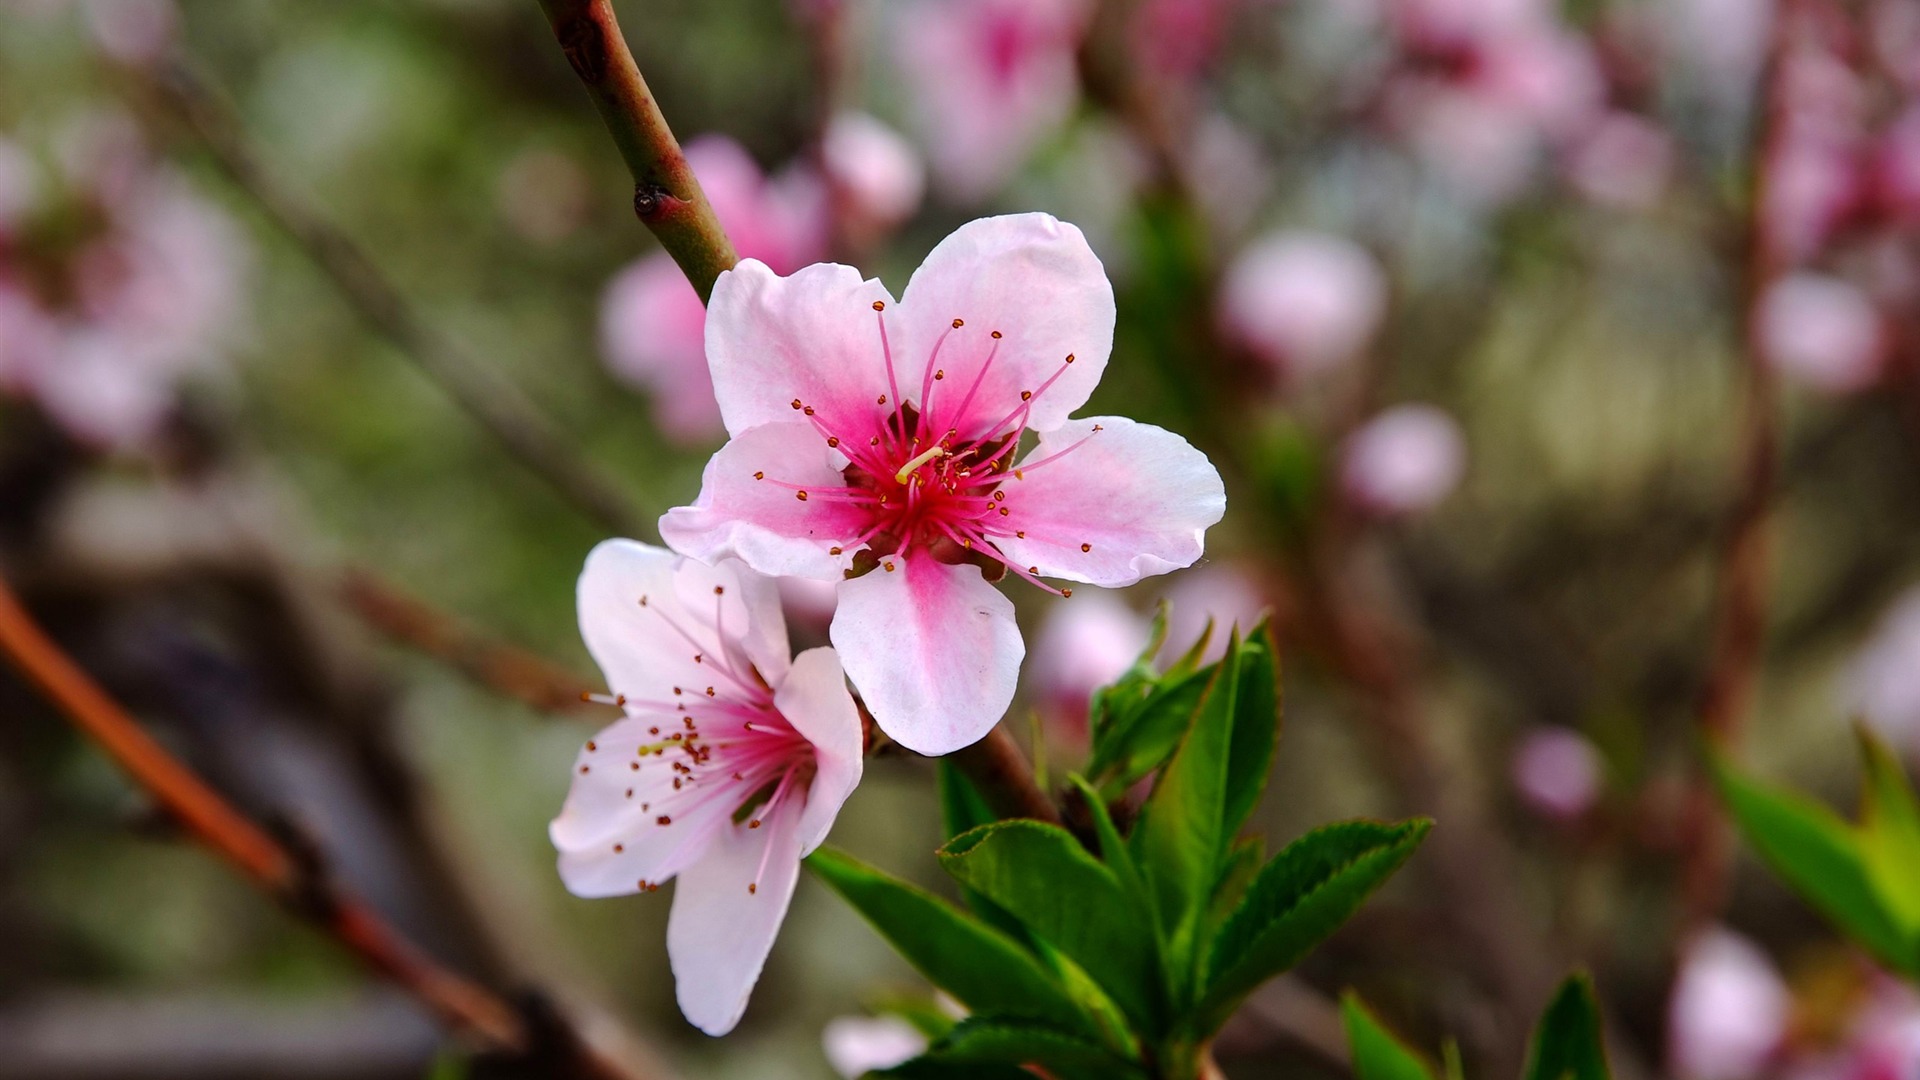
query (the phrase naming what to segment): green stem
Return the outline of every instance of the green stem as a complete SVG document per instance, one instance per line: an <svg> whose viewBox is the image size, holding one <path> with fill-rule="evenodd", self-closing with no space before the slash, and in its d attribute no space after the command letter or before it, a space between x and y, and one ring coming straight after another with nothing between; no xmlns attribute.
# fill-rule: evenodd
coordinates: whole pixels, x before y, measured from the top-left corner
<svg viewBox="0 0 1920 1080"><path fill-rule="evenodd" d="M539 0L570 65L588 89L631 172L635 185L635 212L675 260L706 302L717 276L739 260L637 66L623 36L609 0Z"/></svg>

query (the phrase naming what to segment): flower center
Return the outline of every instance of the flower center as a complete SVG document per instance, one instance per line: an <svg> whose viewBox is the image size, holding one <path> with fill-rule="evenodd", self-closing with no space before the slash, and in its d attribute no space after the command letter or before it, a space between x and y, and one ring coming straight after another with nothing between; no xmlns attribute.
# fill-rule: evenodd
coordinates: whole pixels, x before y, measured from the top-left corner
<svg viewBox="0 0 1920 1080"><path fill-rule="evenodd" d="M920 552L941 562L978 564L991 581L1010 570L1049 592L1066 594L1039 581L1031 569L1010 563L995 543L996 538L1022 536L1002 485L1066 454L1080 444L1014 469L1012 464L1035 403L1075 362L1069 353L1052 375L1011 402L993 402L981 393L1006 338L999 330L990 331L985 353L963 391L949 379L940 359L953 335L967 325L957 317L935 342L923 364L918 405L908 403L899 392L900 380L884 319L877 319L888 382L875 404L891 407L869 431L851 427L844 418L826 418L800 397L790 402L825 438L828 446L847 457L844 486L805 486L774 480L769 482L792 489L800 501L819 499L855 508L860 528L852 538L829 549L833 555L854 551L854 573L897 568L890 556ZM884 302L874 302L876 314L884 310Z"/></svg>
<svg viewBox="0 0 1920 1080"><path fill-rule="evenodd" d="M818 769L815 747L775 708L772 690L733 640L724 633L720 615L724 586L715 586L714 640L706 641L645 595L638 604L667 623L686 643L695 663L716 673L711 685L673 686L668 699L642 699L623 694L583 695L588 701L624 707L631 718L648 723L651 741L641 743L624 767L632 773L666 768L671 774L671 786L627 787L626 799L640 799L640 809L656 828L679 828L685 832L673 848L676 853L706 842L720 829L739 825L758 830L765 820L796 802L802 803ZM764 864L747 887L755 893ZM642 880L638 887L649 892L659 884Z"/></svg>

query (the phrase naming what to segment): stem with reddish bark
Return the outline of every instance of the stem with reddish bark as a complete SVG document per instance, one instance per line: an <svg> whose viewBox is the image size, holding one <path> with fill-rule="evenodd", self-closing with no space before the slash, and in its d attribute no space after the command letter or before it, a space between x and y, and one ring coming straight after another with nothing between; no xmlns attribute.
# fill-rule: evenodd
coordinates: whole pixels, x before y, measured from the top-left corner
<svg viewBox="0 0 1920 1080"><path fill-rule="evenodd" d="M634 207L637 215L679 265L705 302L718 275L739 259L634 60L608 0L540 0L568 62L589 91L635 182Z"/></svg>
<svg viewBox="0 0 1920 1080"><path fill-rule="evenodd" d="M1697 723L1704 745L1719 754L1737 746L1750 710L1765 641L1769 563L1766 526L1779 478L1777 377L1762 354L1755 312L1767 286L1787 269L1788 259L1765 219L1771 180L1768 167L1782 133L1784 108L1781 71L1792 37L1797 5L1790 0L1776 13L1767 66L1761 84L1762 102L1751 155L1754 179L1745 221L1746 267L1741 291L1743 398L1736 498L1729 518L1714 614L1710 660L1703 687ZM1686 868L1682 885L1686 928L1709 922L1723 902L1732 854L1727 825L1709 777L1701 769L1690 794L1685 825Z"/></svg>
<svg viewBox="0 0 1920 1080"><path fill-rule="evenodd" d="M534 1039L521 1012L494 992L446 968L405 938L373 908L329 882L312 861L257 826L155 740L48 636L5 583L0 580L0 651L52 704L111 757L191 835L218 853L292 912L304 918L360 957L363 962L413 995L450 1028L470 1035L490 1050L514 1055L530 1051ZM582 1049L569 1076L632 1080L637 1074Z"/></svg>
<svg viewBox="0 0 1920 1080"><path fill-rule="evenodd" d="M388 638L439 661L485 687L543 713L568 712L583 706L582 692L598 683L569 671L529 651L497 639L417 599L368 569L356 567L347 569L339 582L339 595L348 608L366 624Z"/></svg>
<svg viewBox="0 0 1920 1080"><path fill-rule="evenodd" d="M1056 824L1062 821L1058 808L1037 783L1032 769L1018 745L1002 724L996 724L983 739L947 756L973 784L992 810L1004 817L1028 818Z"/></svg>

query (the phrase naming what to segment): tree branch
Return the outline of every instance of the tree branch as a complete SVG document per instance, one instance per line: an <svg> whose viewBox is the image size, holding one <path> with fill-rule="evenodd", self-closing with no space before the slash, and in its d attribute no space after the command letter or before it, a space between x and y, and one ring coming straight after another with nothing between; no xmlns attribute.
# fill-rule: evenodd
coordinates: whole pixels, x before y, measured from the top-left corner
<svg viewBox="0 0 1920 1080"><path fill-rule="evenodd" d="M739 259L637 66L623 36L609 0L539 0L567 60L590 93L630 171L635 184L634 203L635 213L682 269L705 303L719 274L733 266Z"/></svg>
<svg viewBox="0 0 1920 1080"><path fill-rule="evenodd" d="M968 778L995 812L1006 817L1028 818L1056 824L1062 820L1057 808L1035 781L1033 770L1018 745L1002 724L996 724L984 738L947 756Z"/></svg>
<svg viewBox="0 0 1920 1080"><path fill-rule="evenodd" d="M520 1010L490 990L446 968L400 935L379 913L326 880L313 853L294 850L254 824L157 742L48 637L6 584L0 580L0 649L29 681L77 727L90 737L194 837L214 850L289 909L358 955L366 964L416 997L450 1028L473 1035L490 1051L514 1056L545 1049ZM565 1076L632 1079L635 1074L574 1043Z"/></svg>
<svg viewBox="0 0 1920 1080"><path fill-rule="evenodd" d="M556 425L515 384L469 354L446 335L430 327L354 241L313 208L279 185L262 165L230 108L189 68L177 62L141 84L163 112L185 125L200 141L229 179L298 245L370 327L404 353L460 407L517 460L588 517L612 531L625 536L646 535L647 523L612 479L579 453Z"/></svg>

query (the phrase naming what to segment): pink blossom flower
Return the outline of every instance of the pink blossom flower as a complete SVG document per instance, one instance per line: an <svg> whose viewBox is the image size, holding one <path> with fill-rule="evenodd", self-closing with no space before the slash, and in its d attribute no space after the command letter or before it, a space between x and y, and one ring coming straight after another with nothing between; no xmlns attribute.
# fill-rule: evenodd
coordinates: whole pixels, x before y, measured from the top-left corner
<svg viewBox="0 0 1920 1080"><path fill-rule="evenodd" d="M864 232L883 232L896 227L916 213L925 190L925 170L918 155L902 136L868 113L847 110L833 117L820 144L823 167L834 195L837 214Z"/></svg>
<svg viewBox="0 0 1920 1080"><path fill-rule="evenodd" d="M1549 7L1535 0L1405 0L1393 10L1399 36L1412 62L1387 95L1387 114L1416 152L1460 196L1478 204L1495 204L1514 198L1534 176L1546 150L1563 146L1586 130L1601 113L1606 85L1590 43L1558 23Z"/></svg>
<svg viewBox="0 0 1920 1080"><path fill-rule="evenodd" d="M30 397L72 437L110 450L136 446L153 436L173 404L177 383L217 361L223 336L238 314L246 260L244 243L230 219L191 190L183 179L151 163L134 134L110 115L89 116L60 133L58 173L43 173L23 151L0 154L12 176L0 179L0 202L12 202L0 216L0 389ZM83 226L56 244L8 245L3 241L9 229L28 229L39 214L60 215Z"/></svg>
<svg viewBox="0 0 1920 1080"><path fill-rule="evenodd" d="M1566 167L1572 185L1579 193L1599 205L1621 209L1644 209L1656 203L1666 188L1672 166L1674 150L1672 138L1655 124L1632 113L1617 111L1607 114L1586 133L1572 149Z"/></svg>
<svg viewBox="0 0 1920 1080"><path fill-rule="evenodd" d="M1685 1080L1752 1080L1759 1075L1786 1036L1791 1003L1788 989L1771 960L1754 943L1724 927L1714 927L1701 932L1686 944L1668 1004L1668 1049L1670 1069Z"/></svg>
<svg viewBox="0 0 1920 1080"><path fill-rule="evenodd" d="M1075 742L1085 742L1091 699L1097 690L1115 681L1131 667L1149 643L1149 622L1117 598L1101 592L1054 608L1046 616L1035 640L1033 698L1049 728Z"/></svg>
<svg viewBox="0 0 1920 1080"><path fill-rule="evenodd" d="M1432 508L1452 491L1465 473L1466 443L1456 423L1444 411L1429 405L1401 405L1386 410L1352 433L1342 449L1341 480L1348 497L1360 506L1385 515L1413 514Z"/></svg>
<svg viewBox="0 0 1920 1080"><path fill-rule="evenodd" d="M1357 245L1339 236L1294 231L1272 234L1245 249L1228 268L1220 293L1218 316L1223 332L1278 369L1295 375L1320 373L1355 357L1377 329L1386 307L1387 280L1371 256Z"/></svg>
<svg viewBox="0 0 1920 1080"><path fill-rule="evenodd" d="M1154 73L1176 79L1192 79L1207 68L1221 49L1238 0L1144 0L1134 9L1130 26L1134 54Z"/></svg>
<svg viewBox="0 0 1920 1080"><path fill-rule="evenodd" d="M1881 618L1870 641L1853 660L1845 682L1846 706L1887 737L1910 750L1920 746L1920 588L1915 588L1902 595Z"/></svg>
<svg viewBox="0 0 1920 1080"><path fill-rule="evenodd" d="M575 759L571 790L549 830L563 882L576 896L599 897L648 892L677 877L666 941L680 1006L690 1023L711 1035L726 1034L739 1021L791 900L801 859L821 843L862 772L862 727L834 650L822 647L791 657L774 583L731 561L707 566L637 542L612 539L591 551L578 584L580 631L625 716L590 739Z"/></svg>
<svg viewBox="0 0 1920 1080"><path fill-rule="evenodd" d="M705 311L696 292L669 255L658 251L631 264L610 282L602 298L600 332L602 351L612 372L653 396L656 423L667 437L683 443L700 443L722 433L704 349ZM707 135L689 142L685 154L721 222L740 253L787 273L824 256L826 248L824 193L817 177L798 167L769 180L744 149L725 136Z"/></svg>
<svg viewBox="0 0 1920 1080"><path fill-rule="evenodd" d="M1077 101L1079 82L1076 53L1093 8L1087 0L919 0L902 12L897 26L901 67L913 90L922 132L933 162L937 184L952 197L968 203L984 199L1007 181L1041 139L1065 123Z"/></svg>
<svg viewBox="0 0 1920 1080"><path fill-rule="evenodd" d="M971 221L937 246L911 278L900 302L850 267L822 263L783 278L753 259L720 276L714 293L707 345L720 407L732 440L710 460L699 499L662 517L661 534L674 549L707 561L735 555L761 572L838 581L839 599L830 637L881 728L907 748L934 755L967 745L987 733L1011 701L1024 648L1009 601L988 583L1009 571L1054 593L1042 576L1117 588L1194 562L1202 554L1204 533L1225 512L1223 483L1209 461L1177 435L1120 417L1069 418L1096 386L1111 350L1115 311L1111 285L1079 230L1040 213ZM1019 461L1021 435L1036 431L1038 444Z"/></svg>
<svg viewBox="0 0 1920 1080"><path fill-rule="evenodd" d="M857 1080L871 1072L889 1069L923 1053L929 1045L927 1037L906 1021L892 1016L870 1017L846 1016L831 1020L822 1031L823 1048L830 1064L839 1075L849 1080Z"/></svg>
<svg viewBox="0 0 1920 1080"><path fill-rule="evenodd" d="M1598 752L1589 740L1577 732L1562 727L1541 727L1530 732L1520 743L1513 756L1511 771L1515 788L1525 805L1543 817L1564 821L1581 817L1593 806L1601 791L1603 763Z"/></svg>
<svg viewBox="0 0 1920 1080"><path fill-rule="evenodd" d="M1878 378L1886 346L1880 314L1863 291L1845 280L1808 272L1791 274L1769 285L1761 297L1755 314L1757 339L1765 360L1782 373L1820 391L1837 394L1860 390Z"/></svg>

